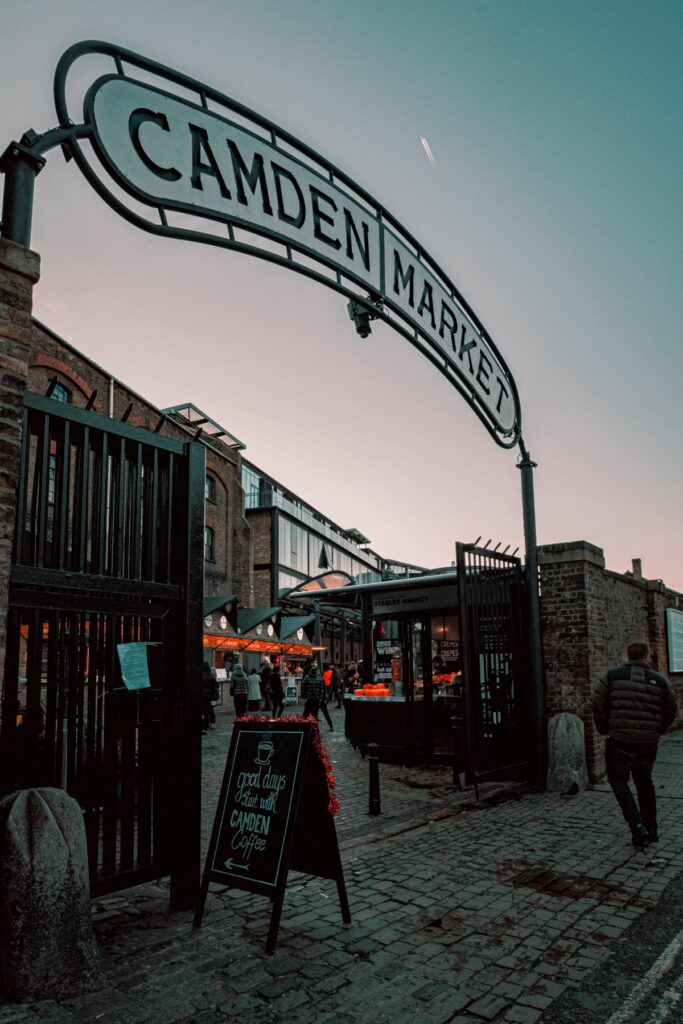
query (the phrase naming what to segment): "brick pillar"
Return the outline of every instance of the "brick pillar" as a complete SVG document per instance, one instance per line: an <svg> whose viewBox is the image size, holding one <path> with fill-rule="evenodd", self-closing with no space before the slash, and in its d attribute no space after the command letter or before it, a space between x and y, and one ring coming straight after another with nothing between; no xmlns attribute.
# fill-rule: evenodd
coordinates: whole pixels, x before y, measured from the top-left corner
<svg viewBox="0 0 683 1024"><path fill-rule="evenodd" d="M597 655L603 641L604 598L602 592L602 580L605 564L603 550L584 541L539 546L538 557L541 586L541 628L547 710L549 716L566 710L582 718L585 729L587 765L592 781L599 777L603 770L603 742L596 732L592 721L591 706L592 687L597 678Z"/></svg>
<svg viewBox="0 0 683 1024"><path fill-rule="evenodd" d="M4 678L4 674L9 577L16 518L16 497L18 481L23 405L23 397L27 383L32 331L32 290L39 277L40 260L36 253L8 240L0 238L0 689Z"/></svg>

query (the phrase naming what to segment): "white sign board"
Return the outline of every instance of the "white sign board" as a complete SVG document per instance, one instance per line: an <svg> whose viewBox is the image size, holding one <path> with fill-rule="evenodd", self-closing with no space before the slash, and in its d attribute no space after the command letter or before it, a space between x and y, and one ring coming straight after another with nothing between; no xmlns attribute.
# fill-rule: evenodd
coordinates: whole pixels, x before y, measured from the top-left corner
<svg viewBox="0 0 683 1024"><path fill-rule="evenodd" d="M683 672L683 611L672 608L667 608L666 613L668 652L669 672Z"/></svg>

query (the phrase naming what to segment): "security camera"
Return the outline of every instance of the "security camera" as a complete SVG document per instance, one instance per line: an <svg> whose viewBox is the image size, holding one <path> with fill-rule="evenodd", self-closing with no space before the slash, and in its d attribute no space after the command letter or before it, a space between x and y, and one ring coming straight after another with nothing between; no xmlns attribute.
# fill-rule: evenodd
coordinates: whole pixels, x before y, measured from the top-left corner
<svg viewBox="0 0 683 1024"><path fill-rule="evenodd" d="M370 311L367 306L362 305L353 299L347 305L349 318L353 321L356 330L361 338L367 338L373 331L369 323L377 318L377 314ZM375 303L378 309L382 308L379 300Z"/></svg>
<svg viewBox="0 0 683 1024"><path fill-rule="evenodd" d="M366 307L353 300L348 302L347 307L350 319L354 322L357 332L363 339L368 337L371 333L371 329L370 322L373 317Z"/></svg>

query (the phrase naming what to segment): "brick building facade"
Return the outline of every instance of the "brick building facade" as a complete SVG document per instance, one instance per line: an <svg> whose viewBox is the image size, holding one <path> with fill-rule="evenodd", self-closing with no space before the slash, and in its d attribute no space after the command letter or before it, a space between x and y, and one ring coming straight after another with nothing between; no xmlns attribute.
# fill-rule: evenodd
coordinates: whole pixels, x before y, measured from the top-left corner
<svg viewBox="0 0 683 1024"><path fill-rule="evenodd" d="M597 680L608 668L625 660L627 643L637 639L645 639L651 647L653 666L672 681L680 705L683 709L683 673L674 673L669 663L666 632L666 608L683 608L683 596L667 588L662 581L643 579L639 561L634 560L632 573L620 574L606 570L603 550L585 541L542 546L539 550L543 658L548 716L567 710L581 717L585 726L587 762L591 778L596 779L604 773L604 739L595 732L591 714L591 689Z"/></svg>

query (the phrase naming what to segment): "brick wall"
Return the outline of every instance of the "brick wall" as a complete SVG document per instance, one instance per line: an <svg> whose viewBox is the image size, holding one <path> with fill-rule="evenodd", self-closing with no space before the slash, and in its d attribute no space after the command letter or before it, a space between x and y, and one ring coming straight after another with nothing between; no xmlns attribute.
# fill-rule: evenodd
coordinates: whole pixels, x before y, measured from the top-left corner
<svg viewBox="0 0 683 1024"><path fill-rule="evenodd" d="M543 656L548 716L566 710L579 715L584 720L588 769L593 780L604 774L604 740L596 732L591 717L591 691L600 676L610 667L626 660L626 647L632 640L645 639L651 646L653 666L669 677L677 693L679 706L683 707L683 675L670 673L667 656L665 610L682 598L661 583L630 574L619 575L606 569L602 549L582 541L541 547L539 553Z"/></svg>
<svg viewBox="0 0 683 1024"><path fill-rule="evenodd" d="M31 342L32 289L39 277L40 262L37 254L5 239L0 239L0 687L4 678L4 674L9 577L16 516L16 504L23 409L23 394L26 389Z"/></svg>
<svg viewBox="0 0 683 1024"><path fill-rule="evenodd" d="M254 579L254 600L255 606L270 606L273 602L272 537L272 523L273 511L267 510L252 510L249 514L249 523L251 527L253 539Z"/></svg>

